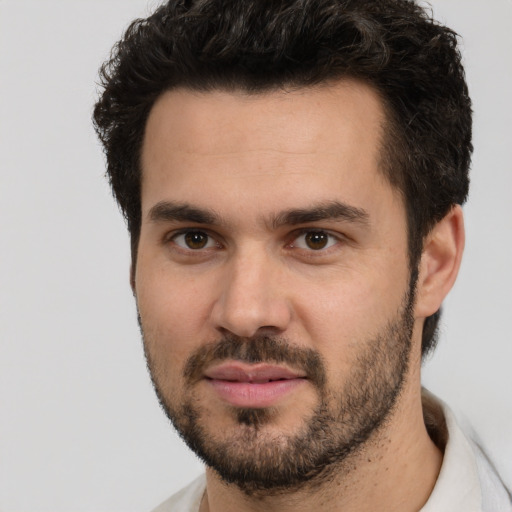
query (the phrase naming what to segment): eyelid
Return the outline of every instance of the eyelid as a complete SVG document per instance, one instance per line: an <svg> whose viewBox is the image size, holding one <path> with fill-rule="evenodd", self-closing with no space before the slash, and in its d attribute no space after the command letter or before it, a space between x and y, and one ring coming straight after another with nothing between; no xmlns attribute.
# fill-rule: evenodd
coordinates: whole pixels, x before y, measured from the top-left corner
<svg viewBox="0 0 512 512"><path fill-rule="evenodd" d="M320 254L326 252L333 247L344 241L346 241L346 237L339 233L332 232L331 230L319 228L302 228L293 232L290 237L291 241L287 246L308 252ZM300 237L310 233L322 233L335 240L335 243L330 243L326 248L317 249L298 247L294 245L296 240Z"/></svg>
<svg viewBox="0 0 512 512"><path fill-rule="evenodd" d="M286 243L286 247L318 255L324 254L334 247L350 240L343 234L338 232L334 232L328 229L317 227L305 227L292 231L287 238L290 240ZM176 229L166 233L162 239L162 243L166 245L172 242L177 249L189 253L199 253L217 248L221 249L225 247L222 237L217 233L212 233L209 229L196 226ZM173 242L177 237L194 232L204 233L214 244L213 246L197 249L188 248ZM327 247L319 249L315 249L304 247L299 247L295 244L297 239L309 233L323 233L335 241L329 242Z"/></svg>
<svg viewBox="0 0 512 512"><path fill-rule="evenodd" d="M222 244L219 240L219 236L206 229L199 227L187 227L171 231L164 236L163 241L164 244L168 244L172 241L179 250L185 251L191 253L198 253L202 251L209 250L215 248L221 248ZM180 236L185 235L188 233L202 233L206 235L209 239L207 243L214 241L214 247L206 247L198 249L194 249L183 246L176 243L175 239Z"/></svg>

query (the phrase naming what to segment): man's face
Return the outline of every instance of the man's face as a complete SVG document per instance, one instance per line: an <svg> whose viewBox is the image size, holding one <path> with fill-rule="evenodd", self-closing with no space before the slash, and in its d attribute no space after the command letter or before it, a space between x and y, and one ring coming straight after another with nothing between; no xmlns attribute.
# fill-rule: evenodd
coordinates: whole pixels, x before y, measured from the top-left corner
<svg viewBox="0 0 512 512"><path fill-rule="evenodd" d="M134 283L148 363L159 398L181 435L223 478L247 490L292 487L312 478L365 443L391 412L407 374L413 324L413 295L409 278L405 211L401 198L378 171L383 111L374 91L353 81L322 88L251 95L223 92L196 93L184 90L168 91L157 101L148 120L142 155L142 225Z"/></svg>

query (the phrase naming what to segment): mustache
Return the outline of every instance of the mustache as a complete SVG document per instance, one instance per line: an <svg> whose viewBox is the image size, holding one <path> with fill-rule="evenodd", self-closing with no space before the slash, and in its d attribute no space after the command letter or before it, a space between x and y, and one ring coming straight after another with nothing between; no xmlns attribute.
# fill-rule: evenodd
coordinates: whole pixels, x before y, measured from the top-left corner
<svg viewBox="0 0 512 512"><path fill-rule="evenodd" d="M313 349L299 347L294 345L284 338L277 336L261 335L249 338L245 338L234 335L226 335L221 339L199 347L186 361L183 372L186 382L191 385L201 380L207 368L213 364L226 360L233 360L250 364L263 363L285 364L293 369L303 371L309 380L319 388L324 389L326 381L326 374L325 365L320 354Z"/></svg>

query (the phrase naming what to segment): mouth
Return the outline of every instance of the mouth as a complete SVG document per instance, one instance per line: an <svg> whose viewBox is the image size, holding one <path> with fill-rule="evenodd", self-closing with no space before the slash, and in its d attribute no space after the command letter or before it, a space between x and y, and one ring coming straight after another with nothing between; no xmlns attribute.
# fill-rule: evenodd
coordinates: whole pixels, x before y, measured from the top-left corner
<svg viewBox="0 0 512 512"><path fill-rule="evenodd" d="M307 376L302 372L278 365L266 364L248 364L232 361L209 368L205 373L205 381L221 399L232 406L244 408L260 408L276 406L299 387L307 383Z"/></svg>

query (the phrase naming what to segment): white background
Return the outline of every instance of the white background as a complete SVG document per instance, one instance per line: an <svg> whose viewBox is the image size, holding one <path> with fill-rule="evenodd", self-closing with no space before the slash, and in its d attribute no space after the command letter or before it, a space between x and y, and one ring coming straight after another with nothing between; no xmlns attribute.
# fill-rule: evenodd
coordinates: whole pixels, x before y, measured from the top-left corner
<svg viewBox="0 0 512 512"><path fill-rule="evenodd" d="M178 439L158 407L145 368L132 296L128 285L129 245L124 225L103 178L104 162L90 122L98 67L131 19L148 13L147 0L0 0L0 508L3 512L142 511L150 509L199 473L202 467ZM434 358L426 365L424 381L429 388L467 416L484 441L508 483L512 485L512 338L509 331L512 314L512 99L512 1L437 0L433 2L435 15L463 35L467 74L475 110L475 148L471 198L466 208L467 250L459 281L446 304L441 341Z"/></svg>

